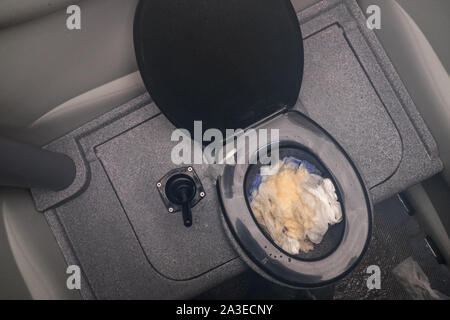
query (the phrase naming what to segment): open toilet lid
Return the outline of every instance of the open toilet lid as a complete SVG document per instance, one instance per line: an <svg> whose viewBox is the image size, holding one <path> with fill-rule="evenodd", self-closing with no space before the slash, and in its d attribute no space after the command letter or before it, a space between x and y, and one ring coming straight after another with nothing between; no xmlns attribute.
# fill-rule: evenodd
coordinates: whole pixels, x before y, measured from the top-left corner
<svg viewBox="0 0 450 320"><path fill-rule="evenodd" d="M134 41L138 66L145 84L152 98L160 109L175 126L193 131L193 121L203 120L203 131L209 128L228 129L244 128L284 107L292 106L296 103L301 85L303 69L303 46L299 23L290 0L141 0L136 10L134 26Z"/></svg>

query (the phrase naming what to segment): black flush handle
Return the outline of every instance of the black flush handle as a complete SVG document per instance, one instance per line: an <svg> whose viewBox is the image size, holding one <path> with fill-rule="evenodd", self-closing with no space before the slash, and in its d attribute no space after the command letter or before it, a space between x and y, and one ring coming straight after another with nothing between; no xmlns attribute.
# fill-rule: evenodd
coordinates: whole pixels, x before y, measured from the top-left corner
<svg viewBox="0 0 450 320"><path fill-rule="evenodd" d="M174 169L170 171L156 183L157 188L163 202L168 212L171 214L181 211L184 224L187 228L193 225L192 211L191 208L193 207L206 196L205 191L200 180L192 166L188 167L182 167Z"/></svg>
<svg viewBox="0 0 450 320"><path fill-rule="evenodd" d="M166 195L169 200L175 204L180 205L181 207L184 224L186 227L190 227L192 224L192 219L191 202L194 197L196 193L196 186L194 180L189 176L185 174L176 174L168 179L165 189Z"/></svg>

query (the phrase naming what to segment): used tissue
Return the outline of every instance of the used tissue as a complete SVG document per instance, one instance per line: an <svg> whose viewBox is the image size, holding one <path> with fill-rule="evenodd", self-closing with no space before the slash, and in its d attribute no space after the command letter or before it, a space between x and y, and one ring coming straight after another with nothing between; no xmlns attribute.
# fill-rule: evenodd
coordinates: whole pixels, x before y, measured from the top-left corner
<svg viewBox="0 0 450 320"><path fill-rule="evenodd" d="M316 167L308 162L299 160L291 157L287 157L275 165L262 167L250 190L250 206L258 223L266 230L276 244L290 254L297 254L301 251L307 252L313 249L315 244L319 244L328 229L328 225L333 225L342 221L342 211L332 180L322 177Z"/></svg>

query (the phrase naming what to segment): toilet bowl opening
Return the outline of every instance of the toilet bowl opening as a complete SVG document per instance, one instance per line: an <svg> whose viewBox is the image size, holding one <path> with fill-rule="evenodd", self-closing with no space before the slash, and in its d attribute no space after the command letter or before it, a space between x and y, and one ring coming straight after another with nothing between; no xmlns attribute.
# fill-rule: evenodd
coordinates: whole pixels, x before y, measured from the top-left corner
<svg viewBox="0 0 450 320"><path fill-rule="evenodd" d="M283 141L279 143L279 159L282 160L287 157L292 157L301 161L306 161L317 169L322 177L330 179L335 187L337 197L342 209L342 221L333 225L329 225L327 231L323 237L322 241L318 244L314 244L314 249L307 252L300 252L294 255L287 252L277 245L269 234L257 221L251 208L251 193L254 182L259 176L260 170L263 165L259 161L255 164L249 166L244 179L244 189L245 197L248 209L252 217L255 221L257 225L268 240L281 251L292 259L307 261L317 261L325 258L334 252L340 244L344 234L346 224L345 205L342 200L342 192L339 185L321 160L305 147L295 142L287 141ZM270 154L270 144L264 148L269 152ZM255 156L259 159L258 155L264 149L260 149Z"/></svg>

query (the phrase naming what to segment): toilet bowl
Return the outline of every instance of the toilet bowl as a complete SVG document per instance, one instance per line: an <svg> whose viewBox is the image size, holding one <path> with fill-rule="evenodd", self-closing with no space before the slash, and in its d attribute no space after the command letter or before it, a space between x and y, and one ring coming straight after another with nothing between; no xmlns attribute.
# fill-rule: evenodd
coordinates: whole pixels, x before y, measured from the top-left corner
<svg viewBox="0 0 450 320"><path fill-rule="evenodd" d="M298 100L303 72L303 42L297 17L289 0L193 0L189 1L169 0L149 0L140 2L136 10L134 26L134 39L137 61L144 83L157 106L176 127L188 130L194 135L194 121L201 120L204 130L215 128L225 133L228 128L279 129L279 139L262 147L269 149L279 147L281 157L290 156L310 162L327 178L333 182L343 213L343 221L330 227L323 239L311 252L292 255L282 250L258 224L249 205L249 187L258 171L259 163L226 165L216 184L221 203L225 230L235 248L248 265L269 280L291 287L314 287L326 285L343 277L360 261L368 245L371 233L372 205L366 186L353 162L335 139L315 122L293 108ZM246 158L258 157L258 151L247 150Z"/></svg>
<svg viewBox="0 0 450 320"><path fill-rule="evenodd" d="M266 128L279 128L280 132L279 146L280 159L289 156L312 163L321 173L323 177L331 179L336 189L337 196L343 212L343 222L330 226L320 244L315 245L312 251L292 255L280 248L257 222L250 207L250 186L259 166L254 164L227 165L218 180L218 191L222 206L227 233L234 246L251 268L274 282L302 288L324 286L346 276L361 259L367 247L371 235L372 212L371 202L364 182L350 158L334 139L323 129L309 118L296 111L286 111L260 126Z"/></svg>

